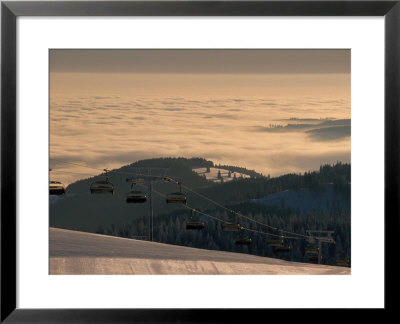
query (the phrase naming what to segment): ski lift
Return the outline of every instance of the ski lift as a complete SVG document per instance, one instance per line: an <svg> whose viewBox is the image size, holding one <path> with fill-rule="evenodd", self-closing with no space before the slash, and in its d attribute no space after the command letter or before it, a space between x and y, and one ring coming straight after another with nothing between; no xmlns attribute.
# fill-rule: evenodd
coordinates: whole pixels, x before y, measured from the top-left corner
<svg viewBox="0 0 400 324"><path fill-rule="evenodd" d="M267 240L267 244L273 247L280 247L284 246L284 237L282 236L277 237L279 238L274 238Z"/></svg>
<svg viewBox="0 0 400 324"><path fill-rule="evenodd" d="M283 235L280 235L276 238L270 239L267 241L267 245L268 244L274 248L275 252L287 252L291 251L291 247L287 244L285 244L284 237Z"/></svg>
<svg viewBox="0 0 400 324"><path fill-rule="evenodd" d="M141 191L135 190L131 190L127 195L126 199L126 203L143 203L147 201L147 195Z"/></svg>
<svg viewBox="0 0 400 324"><path fill-rule="evenodd" d="M320 253L320 250L318 246L314 244L315 245L309 245L305 247L305 254L308 258L309 261L314 262L318 262Z"/></svg>
<svg viewBox="0 0 400 324"><path fill-rule="evenodd" d="M181 204L185 204L185 206L187 202L186 197L187 196L183 193L182 192L181 188L181 184L182 183L178 182L179 188L180 186L180 191L178 192L171 193L166 196L166 203L169 204L174 203Z"/></svg>
<svg viewBox="0 0 400 324"><path fill-rule="evenodd" d="M65 194L65 185L62 183L58 181L50 181L49 184L49 195L61 195ZM52 170L50 167L49 171L51 172Z"/></svg>
<svg viewBox="0 0 400 324"><path fill-rule="evenodd" d="M106 174L106 180L102 180L93 182L90 187L90 190L91 194L114 194L114 185L110 182L109 181L108 175L108 171L109 170L105 169L104 170Z"/></svg>
<svg viewBox="0 0 400 324"><path fill-rule="evenodd" d="M225 231L239 231L243 229L243 227L239 224L230 223L228 222L224 222L226 223L222 223L222 229Z"/></svg>
<svg viewBox="0 0 400 324"><path fill-rule="evenodd" d="M339 259L341 260L336 260L336 265L339 266L349 267L350 265L350 260L348 259Z"/></svg>
<svg viewBox="0 0 400 324"><path fill-rule="evenodd" d="M65 188L64 184L58 181L50 181L49 184L49 195L61 195L65 194Z"/></svg>
<svg viewBox="0 0 400 324"><path fill-rule="evenodd" d="M304 254L307 255L309 260L313 262L318 261L318 258L320 254L320 249L315 238L313 237L311 237L307 239L308 244L306 246L304 250Z"/></svg>
<svg viewBox="0 0 400 324"><path fill-rule="evenodd" d="M240 245L248 245L252 243L252 239L247 237L244 237L244 236L242 233L237 240L236 238L235 244Z"/></svg>
<svg viewBox="0 0 400 324"><path fill-rule="evenodd" d="M191 230L201 230L203 229L205 225L204 223L200 221L196 221L192 220L194 212L195 211L191 210L190 222L189 220L186 224L186 229Z"/></svg>
<svg viewBox="0 0 400 324"><path fill-rule="evenodd" d="M147 195L141 191L137 190L133 190L133 188L135 184L135 182L132 182L131 186L131 190L126 196L126 203L143 203L147 201Z"/></svg>
<svg viewBox="0 0 400 324"><path fill-rule="evenodd" d="M185 204L186 206L186 195L180 192L174 192L176 193L171 193L166 196L166 203L169 204L174 203L181 204Z"/></svg>
<svg viewBox="0 0 400 324"><path fill-rule="evenodd" d="M316 246L306 246L305 249L305 254L312 255L318 255L319 253L319 248Z"/></svg>

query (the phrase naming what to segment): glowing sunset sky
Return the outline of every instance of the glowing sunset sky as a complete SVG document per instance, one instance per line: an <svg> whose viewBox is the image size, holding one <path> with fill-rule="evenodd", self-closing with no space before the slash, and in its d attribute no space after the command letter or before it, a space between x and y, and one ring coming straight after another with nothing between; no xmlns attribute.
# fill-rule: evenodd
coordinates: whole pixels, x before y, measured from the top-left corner
<svg viewBox="0 0 400 324"><path fill-rule="evenodd" d="M50 158L103 168L116 168L143 159L157 157L203 157L217 163L241 166L274 176L290 172L301 172L317 169L323 163L350 162L350 50L50 50ZM51 177L66 183L100 173L92 169L49 161L53 171Z"/></svg>

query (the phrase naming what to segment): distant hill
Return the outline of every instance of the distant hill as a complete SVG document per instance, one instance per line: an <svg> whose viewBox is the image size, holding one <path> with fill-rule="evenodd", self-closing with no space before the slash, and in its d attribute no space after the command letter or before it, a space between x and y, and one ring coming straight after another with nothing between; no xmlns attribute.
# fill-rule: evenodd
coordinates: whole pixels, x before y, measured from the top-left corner
<svg viewBox="0 0 400 324"><path fill-rule="evenodd" d="M71 184L66 188L66 195L62 197L50 197L50 226L94 232L100 227L107 228L112 226L117 227L131 221L133 217L144 219L147 214L146 204L129 204L125 203L126 195L130 190L131 182L127 180L138 174L166 176L182 182L185 186L197 191L212 195L216 192L221 191L220 186L224 184L209 181L193 169L202 168L214 168L214 163L201 158L160 158L154 159L142 160L109 172L109 181L114 184L115 195L91 195L89 191L92 182L105 179L105 174L81 180ZM153 215L168 213L183 208L175 205L167 205L164 198L156 192L164 194L179 191L177 184L161 181L153 184ZM193 205L200 208L209 208L213 206L210 202L200 198L187 190L182 190L186 192L188 201ZM146 186L135 185L135 189L147 192ZM222 196L222 202L225 203L229 197Z"/></svg>
<svg viewBox="0 0 400 324"><path fill-rule="evenodd" d="M117 192L125 192L130 189L130 184L126 180L136 175L141 175L168 176L180 181L184 181L188 186L199 187L203 187L210 184L191 169L198 167L212 167L213 163L204 159L198 158L187 159L185 158L157 158L138 161L129 165L124 166L118 169L111 170L109 174L110 180L115 186ZM78 181L69 185L67 189L68 193L74 193L89 192L90 184L94 181L104 179L104 174L101 175ZM166 187L171 187L170 184L166 184Z"/></svg>

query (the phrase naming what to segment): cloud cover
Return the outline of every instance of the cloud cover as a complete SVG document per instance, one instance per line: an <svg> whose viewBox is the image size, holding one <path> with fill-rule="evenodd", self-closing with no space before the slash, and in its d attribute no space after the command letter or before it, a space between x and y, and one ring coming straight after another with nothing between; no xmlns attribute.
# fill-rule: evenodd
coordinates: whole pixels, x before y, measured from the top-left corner
<svg viewBox="0 0 400 324"><path fill-rule="evenodd" d="M285 125L279 124L271 124L267 127L259 126L254 127L254 131L258 132L277 133L294 133L296 132L308 135L311 140L318 141L332 141L346 138L351 136L351 119L333 119L331 118L323 120L313 119L309 119L291 118L289 123Z"/></svg>
<svg viewBox="0 0 400 324"><path fill-rule="evenodd" d="M145 158L174 156L193 157L204 157L218 163L242 166L266 174L277 175L289 172L300 172L318 168L320 164L339 161L350 162L350 140L347 131L350 127L349 113L349 103L345 101L336 101L328 104L320 103L317 109L306 109L317 98L219 98L218 100L203 98L140 97L114 96L105 97L91 96L79 100L75 95L52 96L50 112L50 156L55 159L89 165L100 169L107 168L115 168ZM83 177L81 173L92 175L101 172L92 169L54 162L50 162L54 170L64 170L81 174L53 173L67 183ZM280 128L270 128L263 126L278 122L284 125ZM320 120L335 115L338 119Z"/></svg>

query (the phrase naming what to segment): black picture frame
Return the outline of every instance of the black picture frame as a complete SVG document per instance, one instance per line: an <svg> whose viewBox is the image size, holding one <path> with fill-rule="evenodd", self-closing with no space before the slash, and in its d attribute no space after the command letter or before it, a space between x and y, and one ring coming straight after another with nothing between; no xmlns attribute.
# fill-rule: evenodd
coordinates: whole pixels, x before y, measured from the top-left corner
<svg viewBox="0 0 400 324"><path fill-rule="evenodd" d="M16 290L16 151L16 45L17 38L16 19L20 16L385 16L385 174L384 178L385 184L385 305L384 310L395 310L397 304L395 295L399 281L393 256L398 256L397 243L400 228L399 215L399 181L400 73L400 0L386 1L328 1L314 0L308 1L262 0L259 1L90 1L2 1L1 6L1 243L1 322L10 323L86 323L90 322L113 323L124 323L173 322L180 323L235 322L242 317L255 318L265 315L266 309L28 309L16 308L17 295ZM373 169L370 175L365 176L373 176Z"/></svg>

